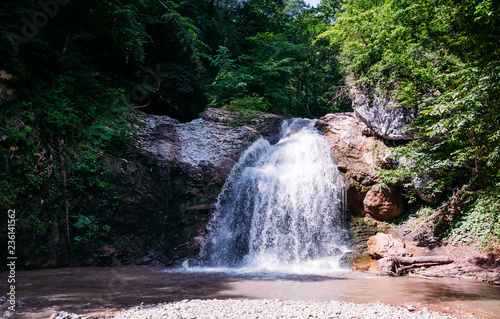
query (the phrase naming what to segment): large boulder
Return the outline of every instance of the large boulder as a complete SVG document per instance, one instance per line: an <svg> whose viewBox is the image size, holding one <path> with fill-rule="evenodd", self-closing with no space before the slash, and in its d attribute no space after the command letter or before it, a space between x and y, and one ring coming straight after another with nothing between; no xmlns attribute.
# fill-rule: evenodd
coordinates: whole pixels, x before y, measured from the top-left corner
<svg viewBox="0 0 500 319"><path fill-rule="evenodd" d="M407 248L405 243L401 240L389 234L382 233L378 233L374 236L370 237L367 243L367 251L370 255L376 259L379 259L389 257L403 257L412 256L412 253Z"/></svg>
<svg viewBox="0 0 500 319"><path fill-rule="evenodd" d="M394 187L390 186L375 184L371 188L367 193L363 201L364 208L365 212L369 214L376 219L385 221L394 219L400 216L403 212L403 207L401 194L396 191Z"/></svg>
<svg viewBox="0 0 500 319"><path fill-rule="evenodd" d="M407 140L412 139L412 135L406 131L406 126L416 117L416 109L404 106L400 106L390 93L383 94L372 88L360 88L352 87L351 92L354 112L357 118L359 118L363 133L371 135L377 135L388 140Z"/></svg>

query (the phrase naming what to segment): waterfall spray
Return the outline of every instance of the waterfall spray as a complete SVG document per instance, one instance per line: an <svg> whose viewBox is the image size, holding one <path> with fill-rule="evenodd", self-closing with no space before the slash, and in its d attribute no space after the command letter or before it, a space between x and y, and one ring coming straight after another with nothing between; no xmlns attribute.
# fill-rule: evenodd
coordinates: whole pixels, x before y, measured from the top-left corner
<svg viewBox="0 0 500 319"><path fill-rule="evenodd" d="M338 268L338 260L347 249L347 231L345 225L345 185L332 157L330 146L314 126L315 121L300 119L283 121L279 143L272 145L262 138L255 142L242 156L231 172L218 198L214 215L208 226L209 234L201 248L201 260L203 265L211 267L248 267L258 269L278 270L293 267L319 266Z"/></svg>

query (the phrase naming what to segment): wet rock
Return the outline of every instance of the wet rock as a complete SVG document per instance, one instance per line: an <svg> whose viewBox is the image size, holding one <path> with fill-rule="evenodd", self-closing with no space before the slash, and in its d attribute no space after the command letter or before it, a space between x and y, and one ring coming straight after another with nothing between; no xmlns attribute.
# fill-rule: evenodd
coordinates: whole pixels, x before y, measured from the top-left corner
<svg viewBox="0 0 500 319"><path fill-rule="evenodd" d="M373 88L353 88L351 92L353 96L353 107L355 115L360 121L360 125L363 133L371 135L377 135L388 140L407 140L412 139L412 135L405 130L407 125L416 117L416 109L403 106L396 106L397 102L390 93L383 95Z"/></svg>
<svg viewBox="0 0 500 319"><path fill-rule="evenodd" d="M392 236L391 234L378 233L374 236L370 237L367 243L367 250L370 255L377 259L388 257L399 257L412 256L412 253L407 248L405 243L401 240Z"/></svg>
<svg viewBox="0 0 500 319"><path fill-rule="evenodd" d="M373 137L363 135L362 130L358 122L353 113L339 113L335 114L329 114L319 119L315 126L326 135L336 159L339 170L344 173L344 177L347 187L347 202L349 210L354 214L360 216L364 213L363 201L370 188L380 177L376 169L378 167L386 167L391 164L393 155L389 148L380 141Z"/></svg>
<svg viewBox="0 0 500 319"><path fill-rule="evenodd" d="M364 210L363 201L369 189L369 187L362 186L362 185L352 178L350 178L349 174L344 175L347 191L346 190L347 201L347 205L350 212L359 217L363 214Z"/></svg>
<svg viewBox="0 0 500 319"><path fill-rule="evenodd" d="M400 216L403 212L402 198L399 192L396 191L394 187L390 186L375 184L371 188L367 193L363 201L364 209L366 212L376 219L381 220L391 220Z"/></svg>
<svg viewBox="0 0 500 319"><path fill-rule="evenodd" d="M164 116L147 115L141 120L143 124L137 135L134 151L138 156L153 162L153 170L157 171L163 180L164 198L164 214L166 218L159 224L161 231L159 249L172 260L180 260L195 255L204 234L204 226L208 220L211 206L215 201L231 169L243 151L260 137L271 139L278 134L283 118L275 115L263 114L253 119L248 119L245 125L237 125L238 114L218 109L208 109L201 118L187 123L181 123Z"/></svg>
<svg viewBox="0 0 500 319"><path fill-rule="evenodd" d="M378 260L379 270L379 275L384 276L397 276L398 274L399 260L393 257L385 257Z"/></svg>

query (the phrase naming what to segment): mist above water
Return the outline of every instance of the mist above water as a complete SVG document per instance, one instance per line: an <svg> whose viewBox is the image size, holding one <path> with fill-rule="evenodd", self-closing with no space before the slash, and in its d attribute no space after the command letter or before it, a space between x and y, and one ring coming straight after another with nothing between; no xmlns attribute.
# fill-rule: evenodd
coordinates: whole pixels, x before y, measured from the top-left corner
<svg viewBox="0 0 500 319"><path fill-rule="evenodd" d="M339 270L339 258L348 250L347 231L345 225L345 185L332 157L331 149L327 142L314 126L315 121L300 119L284 121L281 130L279 142L274 145L262 138L255 142L242 156L231 172L218 198L214 215L208 226L208 236L201 247L201 265L207 269L224 268L240 269L240 271L310 273Z"/></svg>

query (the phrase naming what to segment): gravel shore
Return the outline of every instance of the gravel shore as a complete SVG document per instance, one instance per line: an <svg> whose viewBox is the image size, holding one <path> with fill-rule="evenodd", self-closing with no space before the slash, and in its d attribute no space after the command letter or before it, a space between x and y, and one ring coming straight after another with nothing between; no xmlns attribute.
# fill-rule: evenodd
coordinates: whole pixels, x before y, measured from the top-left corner
<svg viewBox="0 0 500 319"><path fill-rule="evenodd" d="M359 304L335 301L327 302L305 301L259 300L185 300L185 301L133 308L119 312L108 318L121 319L154 319L158 318L187 319L195 319L236 318L240 319L271 318L299 318L372 319L410 318L429 319L459 318L454 316L422 309L417 309L412 305L405 308L378 304Z"/></svg>

